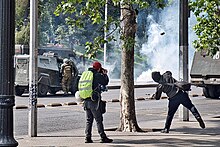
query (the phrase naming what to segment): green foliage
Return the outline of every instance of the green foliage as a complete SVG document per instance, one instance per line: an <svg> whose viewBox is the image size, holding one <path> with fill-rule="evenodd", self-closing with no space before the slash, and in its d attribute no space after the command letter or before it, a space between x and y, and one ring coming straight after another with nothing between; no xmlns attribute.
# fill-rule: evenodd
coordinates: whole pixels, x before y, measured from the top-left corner
<svg viewBox="0 0 220 147"><path fill-rule="evenodd" d="M89 59L95 58L99 51L102 50L102 47L101 47L99 42L105 42L103 38L99 36L94 39L94 43L90 42L86 42L85 47L86 45L85 50L86 48L86 54Z"/></svg>
<svg viewBox="0 0 220 147"><path fill-rule="evenodd" d="M108 16L108 24L104 24L104 14L105 0L90 0L86 1L76 0L68 0L60 3L57 7L56 11L54 12L56 16L65 15L65 16L70 15L65 19L67 23L67 24L82 32L84 29L86 34L91 38L85 42L86 50L86 54L87 54L89 58L94 58L98 52L102 47L102 46L105 42L110 41L113 39L111 36L106 39L108 40L104 40L104 27L109 25L110 23L114 21L113 17L112 16ZM93 34L89 35L90 32L88 32L88 26L90 27L93 32Z"/></svg>
<svg viewBox="0 0 220 147"><path fill-rule="evenodd" d="M55 10L57 6L61 1L62 0L40 0L39 3L39 21L38 25L39 33L39 45L42 46L46 45L48 43L54 43L54 44L58 42L60 43L63 41L59 39L63 37L68 31L63 34L56 34L59 33L63 33L63 31L60 31L61 28L66 30L65 26L63 25L65 24L64 22L65 20L60 17L56 17L53 13Z"/></svg>
<svg viewBox="0 0 220 147"><path fill-rule="evenodd" d="M39 36L38 40L40 46L50 44L60 43L65 47L69 47L74 49L78 46L82 47L78 51L84 54L87 53L86 57L91 58L97 58L103 62L103 44L108 42L107 47L107 60L120 62L120 51L121 45L116 45L115 41L120 42L123 37L119 35L120 31L120 4L121 0L108 1L108 20L106 25L104 19L105 4L106 0L85 0L87 1L79 0L39 0L39 7L38 26ZM27 26L24 25L24 19L29 19L29 10L30 12L29 0L16 0L16 44L29 44L30 31L29 28L29 21ZM142 62L146 69L147 64L146 59L148 57L144 57L143 60L138 60L144 56L138 51L141 49L142 45L147 39L147 33L145 30L146 24L144 19L142 26L144 27L138 27L137 30L136 39L135 40L131 38L125 39L128 49L135 45L135 59L138 63ZM132 9L135 9L139 11L139 15L145 15L149 14L154 11L158 7L164 7L165 5L164 0L124 0L127 4L132 5ZM106 40L104 40L104 27L107 27L107 36Z"/></svg>
<svg viewBox="0 0 220 147"><path fill-rule="evenodd" d="M75 25L79 27L82 27L82 20L84 20L86 18L90 19L93 25L94 24L98 24L102 22L103 21L101 17L102 17L102 14L103 10L102 10L105 4L105 1L101 0L90 0L86 1L78 0L69 0L65 1L64 3L64 1L59 4L56 9L55 13L58 17L60 14L60 13L67 14L73 14L75 15L74 19L73 17L71 18L69 17L67 21L71 22L74 26ZM100 11L101 9L102 11Z"/></svg>
<svg viewBox="0 0 220 147"><path fill-rule="evenodd" d="M197 50L201 51L205 51L207 54L212 56L216 54L216 53L219 49L220 43L220 1L218 0L196 0L190 2L190 7L192 11L195 15L197 19L197 23L194 27L195 32L198 37L198 39L193 42L193 44L196 49Z"/></svg>
<svg viewBox="0 0 220 147"><path fill-rule="evenodd" d="M53 13L56 7L61 1L62 0L39 0L38 10L39 10L38 14L39 18L38 21L39 37L38 39L40 43L40 45L44 45L48 43L52 40L56 40L55 32L57 28L58 27L65 21L64 20L60 20L60 18L56 19L54 14ZM25 27L24 21L25 19L28 20L27 23L27 25L29 25L30 13L30 4L29 0L16 0L16 34L15 38L16 43L25 44L29 44L29 37L30 39L29 32L31 30L27 30L30 28ZM58 26L57 21L59 24L59 26ZM23 33L26 32L28 33Z"/></svg>
<svg viewBox="0 0 220 147"><path fill-rule="evenodd" d="M124 41L124 43L123 47L124 47L128 50L129 50L134 47L135 43L135 39L132 37L126 37L123 35L121 35L120 39Z"/></svg>
<svg viewBox="0 0 220 147"><path fill-rule="evenodd" d="M18 30L15 34L15 44L23 44L28 45L29 43L30 29L29 25L27 26L22 26L19 32Z"/></svg>
<svg viewBox="0 0 220 147"><path fill-rule="evenodd" d="M115 13L110 13L114 15L108 15L108 19L107 24L105 24L104 19L104 12L105 8L106 0L88 0L84 1L80 0L65 0L60 3L57 7L55 12L53 13L57 16L63 15L65 16L70 15L65 19L67 23L73 27L84 28L89 24L97 25L101 28L98 29L103 32L104 28L105 27L109 28L110 25L114 24L116 28L114 31L120 26L120 12L120 4L121 0L116 0L108 1L108 8L113 12L117 12ZM98 36L94 36L94 40L92 40L88 42L86 42L86 49L88 49L87 54L95 54L93 55L87 55L90 57L95 57L98 50L99 50L103 47L103 43L109 42L113 40L115 40L113 35L112 37L112 32L109 32L107 36L107 40L103 40L103 35L105 34L97 34ZM165 1L163 0L150 1L144 0L123 0L123 3L130 5L134 5L135 9L140 9L150 7L149 2L153 3L154 1L157 6L161 8L165 7ZM134 45L135 41L130 39L126 39L126 45Z"/></svg>
<svg viewBox="0 0 220 147"><path fill-rule="evenodd" d="M15 17L16 24L15 28L16 26L15 39L15 43L18 44L29 44L29 28L30 30L28 23L28 18L29 8L28 10L29 5L29 1L27 0L16 0L16 7L14 8L16 8L15 12L16 10ZM27 21L25 25L25 20Z"/></svg>
<svg viewBox="0 0 220 147"><path fill-rule="evenodd" d="M23 25L24 19L28 17L28 9L27 9L29 5L29 0L16 0L16 17L15 15L16 23L16 28L20 29Z"/></svg>

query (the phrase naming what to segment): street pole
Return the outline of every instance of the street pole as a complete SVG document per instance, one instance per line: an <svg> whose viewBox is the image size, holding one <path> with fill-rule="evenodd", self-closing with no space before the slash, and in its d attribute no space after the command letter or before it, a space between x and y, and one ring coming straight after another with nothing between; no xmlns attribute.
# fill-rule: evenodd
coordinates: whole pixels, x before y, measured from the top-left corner
<svg viewBox="0 0 220 147"><path fill-rule="evenodd" d="M189 76L188 73L188 18L189 14L188 5L188 0L180 0L179 11L179 80L182 80L188 82L189 78L187 77ZM184 120L182 121L189 121L189 112L186 108L181 106L180 111L180 118Z"/></svg>
<svg viewBox="0 0 220 147"><path fill-rule="evenodd" d="M104 24L105 22L104 31L104 39L106 42L107 38L107 19L108 15L107 17L108 13L108 10L107 12L108 9L107 10L108 5L108 0L106 0L105 9L105 20ZM106 65L106 56L107 44L105 41L104 46L104 68Z"/></svg>
<svg viewBox="0 0 220 147"><path fill-rule="evenodd" d="M13 132L13 106L15 105L14 86L14 69L15 71L14 65L15 43L15 0L0 0L0 70L0 104L0 146L18 146L18 142L14 139Z"/></svg>
<svg viewBox="0 0 220 147"><path fill-rule="evenodd" d="M37 67L38 57L37 59L38 49L37 33L37 29L38 5L38 0L31 0L30 3L30 50L29 69L29 126L28 133L29 137L36 137L37 135L37 90L38 72Z"/></svg>

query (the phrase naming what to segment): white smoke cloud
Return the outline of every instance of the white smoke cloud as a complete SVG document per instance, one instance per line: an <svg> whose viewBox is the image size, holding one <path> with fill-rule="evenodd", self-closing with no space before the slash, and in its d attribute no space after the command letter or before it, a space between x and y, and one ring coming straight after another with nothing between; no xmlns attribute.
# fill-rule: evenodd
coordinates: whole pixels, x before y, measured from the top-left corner
<svg viewBox="0 0 220 147"><path fill-rule="evenodd" d="M162 73L168 70L172 72L174 77L179 80L179 4L180 3L176 2L171 5L172 6L167 7L161 12L160 17L158 22L155 21L152 15L148 15L148 20L150 24L148 31L148 40L144 45L143 43L141 52L149 57L148 62L151 66L153 68L143 72L142 73L137 79L137 81L152 81L151 74L152 71L159 71ZM195 22L195 20L193 20L193 24L190 20L189 23L189 40L190 36L195 39L195 35L193 35L192 27ZM191 59L193 52L191 47L191 43L189 43L189 58ZM189 65L190 66L191 66L191 62L190 60ZM162 33L164 32L165 34ZM191 42L190 40L188 41Z"/></svg>

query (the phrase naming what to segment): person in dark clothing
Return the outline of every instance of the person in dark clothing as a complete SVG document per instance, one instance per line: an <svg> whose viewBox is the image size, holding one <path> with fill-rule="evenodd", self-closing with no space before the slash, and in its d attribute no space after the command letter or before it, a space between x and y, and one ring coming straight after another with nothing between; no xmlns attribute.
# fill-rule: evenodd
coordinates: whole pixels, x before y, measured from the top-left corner
<svg viewBox="0 0 220 147"><path fill-rule="evenodd" d="M156 92L153 96L154 99L159 100L163 91L168 97L169 102L168 105L168 112L164 129L160 132L165 133L169 133L170 128L173 117L179 106L181 104L189 110L191 111L191 112L199 123L200 127L204 129L205 127L205 125L201 117L201 116L196 108L192 103L187 92L184 91L175 86L174 84L177 80L172 77L172 73L170 71L166 71L163 75L159 74L161 73L156 71L154 72L152 72L152 79L159 84L157 87Z"/></svg>
<svg viewBox="0 0 220 147"><path fill-rule="evenodd" d="M84 108L86 112L86 127L85 132L86 136L85 143L91 143L93 142L91 138L92 136L91 131L92 133L92 129L93 121L95 119L97 123L97 126L98 132L101 138L101 143L109 143L113 141L113 140L108 138L105 133L104 131L103 120L103 115L100 110L99 107L99 103L101 99L101 85L105 85L104 86L108 85L109 79L107 75L107 70L103 69L100 63L96 61L96 62L93 63L93 68L89 68L88 70L93 72L93 77L92 88L94 92L93 93L92 98L86 98L84 101Z"/></svg>

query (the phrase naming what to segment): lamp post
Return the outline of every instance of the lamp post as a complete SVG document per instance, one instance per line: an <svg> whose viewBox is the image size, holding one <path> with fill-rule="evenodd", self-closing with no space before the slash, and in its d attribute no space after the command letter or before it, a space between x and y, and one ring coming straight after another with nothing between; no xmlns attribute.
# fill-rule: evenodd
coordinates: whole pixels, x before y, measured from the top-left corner
<svg viewBox="0 0 220 147"><path fill-rule="evenodd" d="M0 0L1 5L0 6L0 60L0 93L0 146L17 146L18 142L14 139L13 134L13 106L15 105L14 86L14 65L15 43L15 0Z"/></svg>
<svg viewBox="0 0 220 147"><path fill-rule="evenodd" d="M37 31L37 27L38 1L36 0L30 0L30 50L29 71L29 122L28 133L30 137L36 137L37 135L37 89L38 71L37 64L38 60L37 56L38 48Z"/></svg>
<svg viewBox="0 0 220 147"><path fill-rule="evenodd" d="M187 77L189 76L188 73L188 19L189 15L188 4L188 0L180 0L179 11L179 76L180 80L182 80L188 82L189 78ZM182 120L185 121L189 121L189 112L186 108L181 106L182 107L180 110L180 118L184 119Z"/></svg>
<svg viewBox="0 0 220 147"><path fill-rule="evenodd" d="M105 20L104 33L104 39L106 42L107 38L107 21L108 15L107 17L108 13L108 10L107 12L108 8L107 9L108 5L108 0L106 0L105 9ZM105 41L104 46L104 68L106 65L106 56L107 44Z"/></svg>

